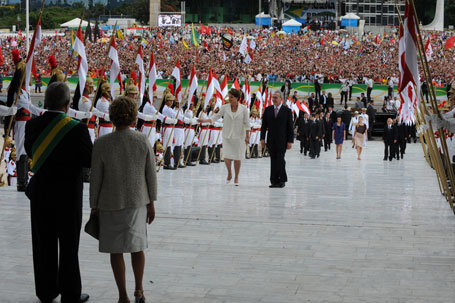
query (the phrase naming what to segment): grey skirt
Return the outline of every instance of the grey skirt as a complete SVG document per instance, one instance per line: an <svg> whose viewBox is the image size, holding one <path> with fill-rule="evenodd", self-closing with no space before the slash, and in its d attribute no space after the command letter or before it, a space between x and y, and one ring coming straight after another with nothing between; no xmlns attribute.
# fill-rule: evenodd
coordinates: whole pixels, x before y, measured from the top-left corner
<svg viewBox="0 0 455 303"><path fill-rule="evenodd" d="M147 211L146 205L139 208L131 208L114 211L108 211L100 210L99 215L100 230L99 237L99 251L103 253L130 253L142 251L148 247L147 242L147 229L146 225Z"/></svg>

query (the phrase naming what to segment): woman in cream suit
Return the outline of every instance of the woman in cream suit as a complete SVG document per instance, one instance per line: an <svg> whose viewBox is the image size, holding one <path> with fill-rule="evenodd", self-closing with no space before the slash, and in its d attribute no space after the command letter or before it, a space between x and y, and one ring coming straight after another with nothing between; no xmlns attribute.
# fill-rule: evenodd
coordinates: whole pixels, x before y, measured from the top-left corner
<svg viewBox="0 0 455 303"><path fill-rule="evenodd" d="M241 165L241 159L245 158L245 154L246 144L249 144L250 136L250 126L248 110L246 106L239 103L240 97L240 91L235 89L231 89L228 94L229 98L229 104L221 106L220 110L209 119L199 119L198 123L213 123L223 117L223 128L222 132L223 150L224 159L228 174L226 181L227 185L231 182L232 178L231 162L234 161L234 170L235 172L234 183L237 187L239 183L238 179Z"/></svg>

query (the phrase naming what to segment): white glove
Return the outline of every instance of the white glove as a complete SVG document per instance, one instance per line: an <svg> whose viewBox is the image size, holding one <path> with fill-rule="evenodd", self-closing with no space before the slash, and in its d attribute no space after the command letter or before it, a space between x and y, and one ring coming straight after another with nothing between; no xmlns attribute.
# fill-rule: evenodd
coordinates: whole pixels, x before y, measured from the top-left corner
<svg viewBox="0 0 455 303"><path fill-rule="evenodd" d="M95 108L93 108L92 111L93 114L99 118L101 118L105 120L110 121L109 116L109 114L102 112Z"/></svg>
<svg viewBox="0 0 455 303"><path fill-rule="evenodd" d="M15 115L17 112L17 107L13 105L14 106L9 107L8 111L7 112L8 114L6 115Z"/></svg>
<svg viewBox="0 0 455 303"><path fill-rule="evenodd" d="M197 120L199 120L197 118L193 118L192 121L192 125L197 125L198 124Z"/></svg>
<svg viewBox="0 0 455 303"><path fill-rule="evenodd" d="M79 119L90 119L92 117L92 113L90 112L84 112L78 111L76 115L79 117L80 116L81 118Z"/></svg>
<svg viewBox="0 0 455 303"><path fill-rule="evenodd" d="M139 118L145 121L156 121L157 117L156 115L149 115L139 112L138 113L138 118Z"/></svg>
<svg viewBox="0 0 455 303"><path fill-rule="evenodd" d="M192 120L191 118L185 117L184 118L184 123L187 124L191 124Z"/></svg>

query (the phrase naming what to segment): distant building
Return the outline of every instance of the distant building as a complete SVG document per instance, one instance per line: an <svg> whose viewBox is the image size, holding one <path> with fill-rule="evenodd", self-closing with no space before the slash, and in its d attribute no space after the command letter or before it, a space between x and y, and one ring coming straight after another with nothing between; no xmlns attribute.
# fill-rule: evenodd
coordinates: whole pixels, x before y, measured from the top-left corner
<svg viewBox="0 0 455 303"><path fill-rule="evenodd" d="M404 15L405 0L358 0L347 0L342 3L342 10L347 13L353 13L359 16L363 20L365 20L365 26L398 26L399 24L398 16L395 4L398 6L402 15Z"/></svg>

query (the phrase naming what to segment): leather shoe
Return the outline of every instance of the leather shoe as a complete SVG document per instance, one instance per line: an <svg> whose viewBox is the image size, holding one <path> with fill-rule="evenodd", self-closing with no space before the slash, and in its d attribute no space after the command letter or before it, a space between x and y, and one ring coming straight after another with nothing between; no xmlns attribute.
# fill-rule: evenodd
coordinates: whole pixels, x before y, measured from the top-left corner
<svg viewBox="0 0 455 303"><path fill-rule="evenodd" d="M88 301L90 297L89 296L88 294L82 293L80 296L80 302L83 303Z"/></svg>
<svg viewBox="0 0 455 303"><path fill-rule="evenodd" d="M197 165L191 162L189 162L185 165L188 166L195 166Z"/></svg>
<svg viewBox="0 0 455 303"><path fill-rule="evenodd" d="M270 187L268 188L277 188L281 185L279 184L272 184L268 186Z"/></svg>
<svg viewBox="0 0 455 303"><path fill-rule="evenodd" d="M199 162L199 164L204 165L209 165L209 163L205 160L203 160Z"/></svg>
<svg viewBox="0 0 455 303"><path fill-rule="evenodd" d="M285 186L285 182L283 182L279 184L278 187L280 188L284 188Z"/></svg>

